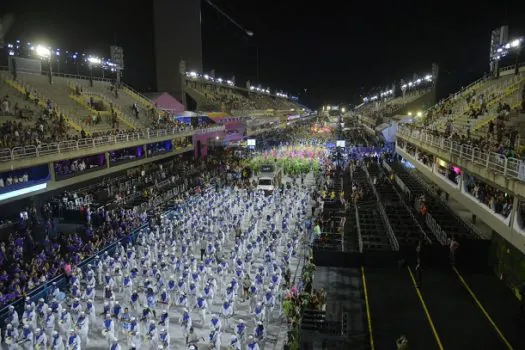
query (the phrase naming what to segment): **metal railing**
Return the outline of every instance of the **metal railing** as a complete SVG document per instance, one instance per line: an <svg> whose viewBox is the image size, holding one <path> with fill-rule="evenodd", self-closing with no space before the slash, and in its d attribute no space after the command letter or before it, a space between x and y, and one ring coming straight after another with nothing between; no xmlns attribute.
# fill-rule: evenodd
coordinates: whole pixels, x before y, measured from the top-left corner
<svg viewBox="0 0 525 350"><path fill-rule="evenodd" d="M427 226L442 245L446 245L447 243L448 237L447 235L436 221L432 216L431 214L427 212L425 216L425 222Z"/></svg>
<svg viewBox="0 0 525 350"><path fill-rule="evenodd" d="M354 202L355 214L356 222L358 238L359 252L362 253L363 251L363 243L361 231L359 216L358 206Z"/></svg>
<svg viewBox="0 0 525 350"><path fill-rule="evenodd" d="M123 147L132 142L143 140L147 143L156 141L153 139L169 136L176 136L187 133L194 134L200 134L225 130L223 125L209 128L180 130L175 128L171 129L151 130L139 131L127 134L111 135L75 140L70 140L46 144L42 144L38 146L31 145L11 148L12 149L0 149L0 163L26 159L33 159L45 156L66 153L80 150L100 148L104 146L113 145L117 147Z"/></svg>
<svg viewBox="0 0 525 350"><path fill-rule="evenodd" d="M483 152L481 149L449 140L443 137L430 134L423 130L413 129L409 127L401 126L398 130L398 135L410 142L418 141L429 146L434 147L439 150L448 153L457 160L463 160L471 162L476 165L483 167L493 172L504 176L508 178L525 181L525 166L521 160L515 158L507 157L505 155L493 152Z"/></svg>
<svg viewBox="0 0 525 350"><path fill-rule="evenodd" d="M399 251L399 243L397 238L390 224L390 222L381 201L374 184L371 180L370 175L366 166L362 167L365 171L367 178L367 180L372 189L377 201L377 205L385 228L386 228L387 234L389 238L391 246L394 251Z"/></svg>

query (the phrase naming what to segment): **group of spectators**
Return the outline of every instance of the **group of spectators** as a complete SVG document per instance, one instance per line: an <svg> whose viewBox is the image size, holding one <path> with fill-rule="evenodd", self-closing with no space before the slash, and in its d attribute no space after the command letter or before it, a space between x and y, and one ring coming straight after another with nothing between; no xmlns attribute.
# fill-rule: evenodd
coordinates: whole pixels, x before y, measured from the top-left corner
<svg viewBox="0 0 525 350"><path fill-rule="evenodd" d="M111 185L111 180L104 180L82 193L67 193L45 203L39 216L36 207L30 210L26 220L22 220L13 228L7 228L12 231L4 236L8 239L0 243L0 305L4 305L26 294L33 288L49 280L63 272L64 266L69 263L75 265L116 240L123 239L131 239L130 233L149 219L147 213L169 200L180 202L191 191L197 190L214 179L227 183L228 179L223 170L230 167L231 160L211 156L207 161L185 161L173 160L160 164L152 164L148 167L140 167L129 173L127 178L145 178L149 181L138 182L126 189L119 188L118 184L122 182L121 178L116 179L115 187ZM77 210L85 220L82 232L53 234L61 230L54 219L59 215L63 215L66 210ZM118 200L97 208L88 202L68 209L65 204L81 196L93 195L105 189L112 190L109 198ZM44 224L46 234L44 239L40 239L32 232L37 222ZM140 199L140 205L131 207L124 201L131 194L136 192Z"/></svg>
<svg viewBox="0 0 525 350"><path fill-rule="evenodd" d="M205 98L204 106L200 109L219 110L230 113L233 110L260 110L264 109L285 110L298 109L299 105L285 98L274 97L268 94L264 94L252 92L243 92L223 86L219 86L199 83L191 80L190 86L200 92Z"/></svg>
<svg viewBox="0 0 525 350"><path fill-rule="evenodd" d="M64 176L78 174L82 173L93 168L95 168L105 165L100 163L98 154L94 156L83 157L79 158L54 162L54 168L56 176Z"/></svg>
<svg viewBox="0 0 525 350"><path fill-rule="evenodd" d="M509 196L504 192L493 187L477 179L473 176L464 176L465 184L465 188L469 193L496 213L501 215L506 218L509 216L512 210L513 202L513 196Z"/></svg>

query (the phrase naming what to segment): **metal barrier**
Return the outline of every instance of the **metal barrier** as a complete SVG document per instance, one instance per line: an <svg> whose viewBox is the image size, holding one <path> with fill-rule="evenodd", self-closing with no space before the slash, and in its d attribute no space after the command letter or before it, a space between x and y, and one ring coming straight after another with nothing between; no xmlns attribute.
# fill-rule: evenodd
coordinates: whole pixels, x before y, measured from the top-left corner
<svg viewBox="0 0 525 350"><path fill-rule="evenodd" d="M427 225L437 239L442 245L446 245L447 243L448 237L446 233L442 230L440 226L432 216L429 212L425 216L425 221Z"/></svg>
<svg viewBox="0 0 525 350"><path fill-rule="evenodd" d="M509 178L525 181L525 166L523 166L523 161L515 158L509 158L501 154L493 152L486 153L477 148L472 148L467 145L462 145L456 142L448 140L442 137L429 134L422 130L414 130L408 127L401 126L398 130L398 135L403 137L408 141L412 142L417 141L421 142L436 148L441 151L449 153L461 160L469 161Z"/></svg>
<svg viewBox="0 0 525 350"><path fill-rule="evenodd" d="M380 198L375 187L370 178L370 175L366 166L363 166L364 169L367 176L367 179L372 189L377 201L377 205L380 213L381 214L381 218L387 231L391 246L394 251L399 251L399 243L395 234L389 222L388 217L384 208L380 200Z"/></svg>
<svg viewBox="0 0 525 350"><path fill-rule="evenodd" d="M355 213L357 229L358 239L359 248L359 252L362 253L363 251L363 242L362 238L361 231L359 216L358 206L354 203Z"/></svg>
<svg viewBox="0 0 525 350"><path fill-rule="evenodd" d="M21 147L15 147L11 149L0 149L0 162L6 162L24 159L32 159L50 155L67 153L83 149L91 149L113 144L118 144L125 148L125 144L141 140L155 142L155 138L165 137L171 135L175 136L190 132L191 135L222 131L225 127L223 125L219 126L201 129L191 130L167 129L169 130L151 130L144 132L135 132L127 134L103 136L92 138L87 138L76 140L61 141L60 143L42 144L37 146L30 145Z"/></svg>

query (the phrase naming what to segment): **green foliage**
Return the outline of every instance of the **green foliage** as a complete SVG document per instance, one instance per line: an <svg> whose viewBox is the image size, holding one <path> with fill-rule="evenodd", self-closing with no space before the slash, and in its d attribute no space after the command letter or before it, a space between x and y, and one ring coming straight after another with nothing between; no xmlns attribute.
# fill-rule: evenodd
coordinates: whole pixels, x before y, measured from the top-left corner
<svg viewBox="0 0 525 350"><path fill-rule="evenodd" d="M310 170L319 171L320 167L319 161L318 159L296 158L274 158L262 157L258 156L250 159L243 162L243 166L247 166L251 168L254 172L258 173L262 165L274 163L278 168L282 168L284 173L288 175L295 175L306 174L310 172Z"/></svg>

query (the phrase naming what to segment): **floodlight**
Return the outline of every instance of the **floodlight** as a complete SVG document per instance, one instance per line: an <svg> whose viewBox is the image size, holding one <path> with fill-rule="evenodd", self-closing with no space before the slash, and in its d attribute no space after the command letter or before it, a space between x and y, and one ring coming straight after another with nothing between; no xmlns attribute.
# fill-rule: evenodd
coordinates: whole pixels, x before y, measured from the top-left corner
<svg viewBox="0 0 525 350"><path fill-rule="evenodd" d="M36 47L36 51L37 55L43 58L49 58L51 55L51 50L48 48L41 45L39 45Z"/></svg>
<svg viewBox="0 0 525 350"><path fill-rule="evenodd" d="M102 63L102 60L100 58L93 56L89 56L87 60L91 65L98 65Z"/></svg>

